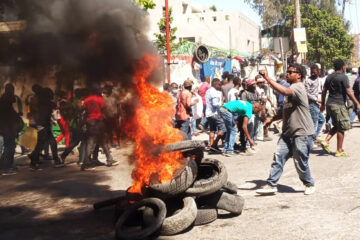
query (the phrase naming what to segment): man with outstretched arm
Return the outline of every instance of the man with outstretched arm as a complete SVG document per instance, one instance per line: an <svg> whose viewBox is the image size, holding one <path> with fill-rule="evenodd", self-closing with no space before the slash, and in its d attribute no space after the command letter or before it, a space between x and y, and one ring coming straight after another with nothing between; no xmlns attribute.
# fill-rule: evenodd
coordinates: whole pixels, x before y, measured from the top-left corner
<svg viewBox="0 0 360 240"><path fill-rule="evenodd" d="M283 118L283 124L282 133L278 142L276 152L274 155L274 160L271 167L270 175L267 180L267 184L258 189L255 193L262 194L277 193L277 183L281 176L286 161L293 156L296 169L300 179L305 186L304 194L307 195L312 194L315 190L314 181L311 176L310 169L308 162L310 149L312 144L312 136L314 133L314 128L312 119L310 114L309 105L307 94L303 81L306 75L306 72L304 67L298 64L290 64L287 71L287 81L290 83L290 87L288 88L270 79L266 71L259 72L261 73L272 88L284 96L284 103L282 112L282 116L278 115L268 119L265 121L265 125L270 125L272 121Z"/></svg>

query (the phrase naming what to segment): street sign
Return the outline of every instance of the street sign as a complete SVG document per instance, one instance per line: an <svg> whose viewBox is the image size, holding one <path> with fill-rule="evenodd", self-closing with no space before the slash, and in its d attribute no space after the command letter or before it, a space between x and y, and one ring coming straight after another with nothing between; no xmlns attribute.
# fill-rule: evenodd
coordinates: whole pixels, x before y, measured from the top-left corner
<svg viewBox="0 0 360 240"><path fill-rule="evenodd" d="M306 36L306 29L304 28L294 28L294 41L297 42L302 42L307 41Z"/></svg>

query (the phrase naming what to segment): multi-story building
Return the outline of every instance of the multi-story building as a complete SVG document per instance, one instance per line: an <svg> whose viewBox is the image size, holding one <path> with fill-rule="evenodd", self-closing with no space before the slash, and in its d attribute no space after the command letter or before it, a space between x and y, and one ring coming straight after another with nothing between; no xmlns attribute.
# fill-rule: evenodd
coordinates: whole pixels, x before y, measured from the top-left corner
<svg viewBox="0 0 360 240"><path fill-rule="evenodd" d="M172 26L177 27L176 37L178 41L187 40L193 42L205 44L214 47L231 50L235 50L249 55L253 55L258 53L260 49L260 26L239 12L237 11L217 11L215 12L206 7L194 3L190 0L180 0L176 1L169 1L169 5L172 9L172 13L173 21ZM150 28L149 35L150 39L155 40L154 34L159 32L158 23L163 16L163 12L165 5L165 0L154 0L156 7L152 10L148 10L150 19Z"/></svg>

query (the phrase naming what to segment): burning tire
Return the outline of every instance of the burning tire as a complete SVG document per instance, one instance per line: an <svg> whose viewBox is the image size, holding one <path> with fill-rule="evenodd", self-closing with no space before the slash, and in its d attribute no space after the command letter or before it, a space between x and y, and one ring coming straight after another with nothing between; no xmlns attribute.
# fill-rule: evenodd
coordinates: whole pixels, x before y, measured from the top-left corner
<svg viewBox="0 0 360 240"><path fill-rule="evenodd" d="M175 212L174 214L166 218L165 219L163 223L160 231L160 235L164 235L167 236L176 234L181 232L188 228L195 220L197 215L197 208L195 200L191 197L185 197L183 200L183 207ZM148 208L144 210L144 215L149 214L149 210Z"/></svg>
<svg viewBox="0 0 360 240"><path fill-rule="evenodd" d="M176 196L177 195L186 191L192 184L196 178L198 170L198 169L197 165L195 161L191 159L190 158L187 164L183 170L175 177L169 182L165 183L155 184L151 184L149 187L148 191L149 195L158 197L164 199Z"/></svg>
<svg viewBox="0 0 360 240"><path fill-rule="evenodd" d="M196 150L196 149L200 150L204 150L206 146L205 141L197 140L188 140L179 142L169 144L164 147L164 151L170 152L173 151L179 151L184 152L192 150Z"/></svg>
<svg viewBox="0 0 360 240"><path fill-rule="evenodd" d="M186 194L192 196L203 196L211 194L217 191L222 187L223 187L226 182L228 177L226 169L222 162L214 159L203 159L199 167L199 173L198 177L195 181L191 187L186 190Z"/></svg>
<svg viewBox="0 0 360 240"><path fill-rule="evenodd" d="M216 207L216 208L224 210L237 215L240 215L243 209L244 205L244 198L238 195L231 194L221 191L219 191L209 196L205 196L198 200L199 203L205 203L212 207Z"/></svg>
<svg viewBox="0 0 360 240"><path fill-rule="evenodd" d="M126 210L124 212L120 217L117 222L115 227L116 239L143 239L151 235L157 231L161 226L166 216L166 207L165 203L161 200L156 198L148 198L140 201L136 203ZM144 226L140 224L136 226L129 226L124 223L132 216L138 216L138 209L145 207L143 206L147 207L152 208L154 213L154 218L150 225L146 225Z"/></svg>
<svg viewBox="0 0 360 240"><path fill-rule="evenodd" d="M206 207L199 208L197 211L197 213L196 218L194 222L194 226L197 226L207 224L212 222L216 220L218 215L217 213L217 209L215 208L211 208L204 206Z"/></svg>
<svg viewBox="0 0 360 240"><path fill-rule="evenodd" d="M223 190L228 193L233 194L237 194L237 186L233 183L229 181L227 181L224 185L223 187L222 185L222 190Z"/></svg>

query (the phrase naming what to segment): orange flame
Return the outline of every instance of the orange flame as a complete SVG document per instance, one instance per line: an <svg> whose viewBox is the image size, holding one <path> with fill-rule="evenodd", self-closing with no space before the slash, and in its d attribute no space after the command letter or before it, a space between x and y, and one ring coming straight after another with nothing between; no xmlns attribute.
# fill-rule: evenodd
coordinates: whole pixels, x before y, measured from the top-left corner
<svg viewBox="0 0 360 240"><path fill-rule="evenodd" d="M147 80L151 75L154 69L158 68L158 59L150 55L145 55L137 64L137 70L133 78L133 84L135 84L136 91L139 96L140 103L136 108L134 117L129 121L125 123L125 133L131 138L135 140L136 146L135 150L136 166L132 173L133 183L129 191L133 193L141 193L142 186L147 186L155 177L158 182L163 183L171 180L174 172L183 165L179 161L182 157L181 152L163 152L156 154L154 150L156 146L169 144L175 142L181 141L182 137L177 129L174 129L171 123L171 118L175 112L171 96L165 92L161 92L147 83Z"/></svg>

